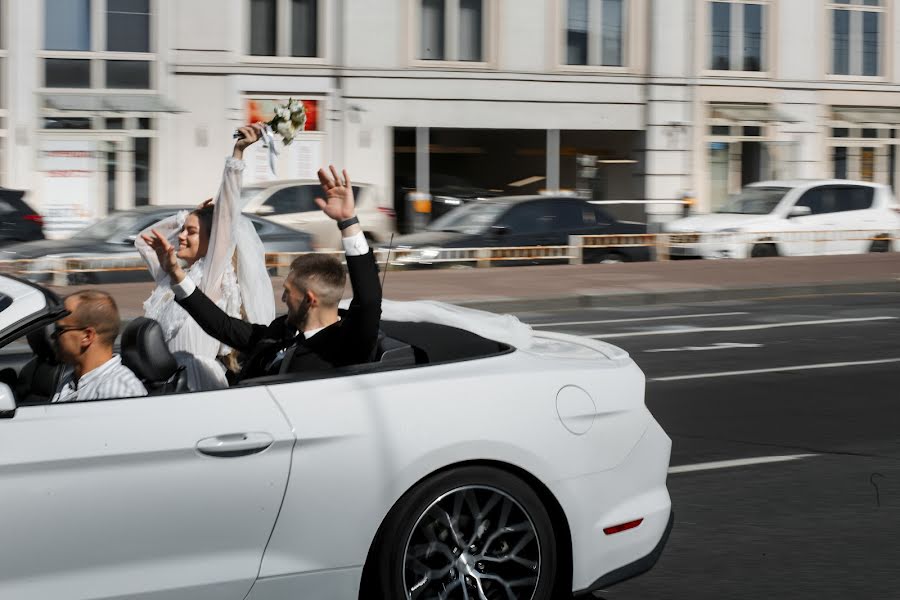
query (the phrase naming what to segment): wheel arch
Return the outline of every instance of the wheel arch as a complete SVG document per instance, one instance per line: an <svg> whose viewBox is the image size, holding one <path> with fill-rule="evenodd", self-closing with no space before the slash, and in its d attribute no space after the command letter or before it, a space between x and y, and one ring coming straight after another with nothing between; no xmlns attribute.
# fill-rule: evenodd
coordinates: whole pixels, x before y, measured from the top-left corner
<svg viewBox="0 0 900 600"><path fill-rule="evenodd" d="M558 567L556 582L557 588L555 596L559 594L571 594L573 561L572 552L572 543L570 526L561 505L549 488L529 471L507 462L485 459L461 461L446 465L420 478L406 489L395 501L383 518L370 544L363 569L360 584L360 600L368 600L367 590L371 589L371 585L376 575L372 572L375 552L382 536L385 532L385 525L390 515L407 495L425 481L435 476L457 468L474 466L491 467L505 471L519 478L535 491L548 512L557 537Z"/></svg>

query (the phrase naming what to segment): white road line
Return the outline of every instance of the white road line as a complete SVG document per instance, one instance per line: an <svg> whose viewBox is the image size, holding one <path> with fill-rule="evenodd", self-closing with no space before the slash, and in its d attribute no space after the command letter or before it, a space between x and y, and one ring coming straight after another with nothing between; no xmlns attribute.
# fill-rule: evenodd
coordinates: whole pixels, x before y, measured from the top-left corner
<svg viewBox="0 0 900 600"><path fill-rule="evenodd" d="M673 474L722 469L762 464L785 462L797 460L815 456L817 454L797 454L795 455L769 456L741 459L717 461L687 465L681 465L669 468L668 473Z"/></svg>
<svg viewBox="0 0 900 600"><path fill-rule="evenodd" d="M710 327L686 327L674 329L669 329L633 332L589 335L585 337L600 339L608 339L639 336L666 335L713 332L724 332L758 330L789 327L836 324L866 322L888 320L895 320L899 317L889 316L880 316L876 317L820 320L736 326Z"/></svg>
<svg viewBox="0 0 900 600"><path fill-rule="evenodd" d="M848 362L824 363L817 364L786 366L771 368L736 371L683 375L649 378L647 382L661 382L685 380L737 376L779 372L837 368L870 365L896 363L900 362L900 358Z"/></svg>
<svg viewBox="0 0 900 600"><path fill-rule="evenodd" d="M564 326L617 323L647 321L684 319L717 317L724 316L737 316L750 314L747 312L725 312L723 313L689 314L683 315L673 315L649 317L602 320L579 321L530 324L533 327L547 327Z"/></svg>
<svg viewBox="0 0 900 600"><path fill-rule="evenodd" d="M676 348L671 348L649 349L643 352L650 353L674 352L695 351L726 350L732 349L751 348L758 348L765 346L762 344L749 344L741 343L726 342L722 343L717 343L710 346L688 346Z"/></svg>

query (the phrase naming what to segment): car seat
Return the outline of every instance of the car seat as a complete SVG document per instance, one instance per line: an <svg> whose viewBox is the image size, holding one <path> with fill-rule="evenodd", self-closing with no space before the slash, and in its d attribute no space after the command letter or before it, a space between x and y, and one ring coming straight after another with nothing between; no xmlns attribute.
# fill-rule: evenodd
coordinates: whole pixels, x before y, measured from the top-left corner
<svg viewBox="0 0 900 600"><path fill-rule="evenodd" d="M34 355L21 369L17 379L15 392L18 404L35 404L49 402L55 393L58 385L67 367L57 359L49 333L49 327L42 327L27 334L26 339L29 346Z"/></svg>
<svg viewBox="0 0 900 600"><path fill-rule="evenodd" d="M121 352L123 364L134 372L144 385L150 395L161 395L188 392L187 375L183 367L178 365L165 340L161 327L155 320L143 317L139 317L132 320L123 331L121 341Z"/></svg>

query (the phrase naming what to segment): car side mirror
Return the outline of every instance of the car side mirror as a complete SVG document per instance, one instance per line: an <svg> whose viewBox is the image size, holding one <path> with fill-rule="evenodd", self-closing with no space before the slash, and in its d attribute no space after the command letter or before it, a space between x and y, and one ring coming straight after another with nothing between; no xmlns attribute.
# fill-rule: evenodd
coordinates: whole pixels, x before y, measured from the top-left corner
<svg viewBox="0 0 900 600"><path fill-rule="evenodd" d="M793 206L790 210L788 217L793 218L803 216L809 216L812 212L810 206Z"/></svg>
<svg viewBox="0 0 900 600"><path fill-rule="evenodd" d="M263 205L256 210L256 214L262 216L275 214L275 210L272 206L268 205Z"/></svg>
<svg viewBox="0 0 900 600"><path fill-rule="evenodd" d="M510 233L510 227L503 225L492 225L491 228L491 233L497 236L501 236L506 235Z"/></svg>
<svg viewBox="0 0 900 600"><path fill-rule="evenodd" d="M16 412L16 404L13 392L9 386L5 383L0 383L0 419L10 419L14 417Z"/></svg>

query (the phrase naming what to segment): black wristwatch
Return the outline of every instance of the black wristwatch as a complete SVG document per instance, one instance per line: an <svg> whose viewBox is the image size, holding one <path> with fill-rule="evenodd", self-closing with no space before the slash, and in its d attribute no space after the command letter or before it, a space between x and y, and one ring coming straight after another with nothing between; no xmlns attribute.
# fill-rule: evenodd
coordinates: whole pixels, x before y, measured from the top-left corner
<svg viewBox="0 0 900 600"><path fill-rule="evenodd" d="M342 230L346 229L351 226L360 222L357 216L354 216L348 219L339 221L337 223L339 229Z"/></svg>

